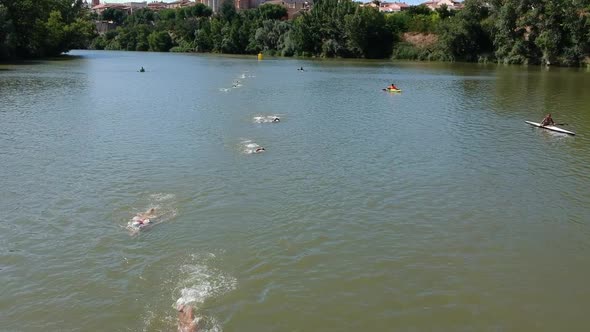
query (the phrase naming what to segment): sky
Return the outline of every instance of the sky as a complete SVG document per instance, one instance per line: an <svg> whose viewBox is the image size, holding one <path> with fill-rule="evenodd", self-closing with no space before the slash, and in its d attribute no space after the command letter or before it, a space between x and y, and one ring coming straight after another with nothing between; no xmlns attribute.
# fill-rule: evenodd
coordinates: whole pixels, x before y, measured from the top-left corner
<svg viewBox="0 0 590 332"><path fill-rule="evenodd" d="M154 1L154 0L106 0L101 0L101 3L123 3L131 1L138 2L140 2L147 1L148 3ZM399 1L400 2L404 2L410 5L416 5L424 2L428 0L385 0L388 2L395 2ZM172 2L176 0L157 0L159 1L168 2ZM371 0L360 0L364 2L368 2ZM90 2L90 0L87 1Z"/></svg>

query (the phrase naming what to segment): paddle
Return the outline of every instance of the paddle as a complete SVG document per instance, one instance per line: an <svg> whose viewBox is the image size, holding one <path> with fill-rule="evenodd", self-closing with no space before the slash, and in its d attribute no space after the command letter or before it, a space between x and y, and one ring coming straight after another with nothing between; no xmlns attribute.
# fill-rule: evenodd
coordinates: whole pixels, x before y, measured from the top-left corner
<svg viewBox="0 0 590 332"><path fill-rule="evenodd" d="M556 123L558 124L554 124L557 125L569 125L566 123Z"/></svg>

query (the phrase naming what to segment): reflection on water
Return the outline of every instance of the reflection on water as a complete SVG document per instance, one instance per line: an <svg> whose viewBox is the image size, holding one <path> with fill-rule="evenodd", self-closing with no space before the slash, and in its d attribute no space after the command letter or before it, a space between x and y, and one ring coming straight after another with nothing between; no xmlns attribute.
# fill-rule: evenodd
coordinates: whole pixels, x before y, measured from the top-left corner
<svg viewBox="0 0 590 332"><path fill-rule="evenodd" d="M537 67L333 60L267 59L259 62L248 57L118 52L80 52L75 60L1 66L0 77L0 268L2 330L78 330L82 321L87 330L174 330L178 303L192 304L205 329L230 331L335 330L480 330L527 331L584 330L586 321L589 238L590 174L587 134L590 128L590 96L585 91L590 79L583 70ZM136 214L152 207L167 212L158 226L130 238L124 226ZM524 120L539 121L548 112L578 136L566 137L526 125ZM387 95L380 89L393 82L405 92ZM270 153L245 156L263 145ZM265 123L277 115L281 124Z"/></svg>

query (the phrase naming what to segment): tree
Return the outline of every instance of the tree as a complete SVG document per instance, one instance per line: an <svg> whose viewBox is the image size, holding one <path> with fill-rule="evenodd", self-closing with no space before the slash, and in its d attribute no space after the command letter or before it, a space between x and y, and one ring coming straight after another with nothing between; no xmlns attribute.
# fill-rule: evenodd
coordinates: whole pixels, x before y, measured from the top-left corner
<svg viewBox="0 0 590 332"><path fill-rule="evenodd" d="M260 28L256 29L254 40L254 44L248 47L253 51L280 51L284 49L285 45L285 38L290 28L290 24L284 21L270 20L265 20Z"/></svg>
<svg viewBox="0 0 590 332"><path fill-rule="evenodd" d="M154 31L148 36L149 50L152 51L163 52L167 52L171 49L172 45L172 40L167 32L163 31Z"/></svg>
<svg viewBox="0 0 590 332"><path fill-rule="evenodd" d="M79 20L87 21L86 14L82 7L82 0L46 0L42 1L26 0L0 0L0 59L37 57L58 55L80 44L80 39L90 39L94 33L87 29L88 25L80 24Z"/></svg>
<svg viewBox="0 0 590 332"><path fill-rule="evenodd" d="M439 36L439 42L444 54L448 55L451 60L455 60L478 61L479 55L491 52L493 48L489 29L481 23L488 19L489 14L486 3L481 0L465 0L465 7L460 13L455 16L442 21L438 32Z"/></svg>
<svg viewBox="0 0 590 332"><path fill-rule="evenodd" d="M451 17L455 15L455 13L453 10L449 10L448 6L446 4L442 4L440 7L435 10L438 14L441 20Z"/></svg>
<svg viewBox="0 0 590 332"><path fill-rule="evenodd" d="M347 41L346 42L345 19L346 15L354 14L358 4L348 0L318 0L309 13L303 13L299 18L295 20L293 38L295 44L301 53L313 55L320 55L328 57L337 56L351 56L350 50L346 47Z"/></svg>
<svg viewBox="0 0 590 332"><path fill-rule="evenodd" d="M279 20L283 19L287 17L287 9L283 6L275 4L262 4L258 9L259 16L264 20Z"/></svg>
<svg viewBox="0 0 590 332"><path fill-rule="evenodd" d="M107 8L107 9L103 11L101 15L101 19L105 21L111 21L115 23L116 24L120 25L126 20L127 16L127 15L126 11L120 9L114 8Z"/></svg>
<svg viewBox="0 0 590 332"><path fill-rule="evenodd" d="M347 40L347 45L352 54L368 58L379 58L390 57L393 45L393 35L391 30L387 28L386 20L383 13L374 8L368 7L358 7L356 11L353 15L348 15L345 17Z"/></svg>
<svg viewBox="0 0 590 332"><path fill-rule="evenodd" d="M227 22L231 21L235 18L237 14L233 0L223 0L219 10L219 17L223 20Z"/></svg>
<svg viewBox="0 0 590 332"><path fill-rule="evenodd" d="M193 17L210 17L213 13L211 8L208 7L201 3L198 3L194 6L188 8L191 8L191 13Z"/></svg>
<svg viewBox="0 0 590 332"><path fill-rule="evenodd" d="M13 56L12 52L14 52L14 45L11 45L12 43L11 39L14 35L14 29L12 23L9 19L6 7L0 4L0 60L10 58Z"/></svg>
<svg viewBox="0 0 590 332"><path fill-rule="evenodd" d="M416 16L420 15L429 16L433 13L433 11L425 5L422 4L418 6L410 6L407 10L408 15L412 16Z"/></svg>

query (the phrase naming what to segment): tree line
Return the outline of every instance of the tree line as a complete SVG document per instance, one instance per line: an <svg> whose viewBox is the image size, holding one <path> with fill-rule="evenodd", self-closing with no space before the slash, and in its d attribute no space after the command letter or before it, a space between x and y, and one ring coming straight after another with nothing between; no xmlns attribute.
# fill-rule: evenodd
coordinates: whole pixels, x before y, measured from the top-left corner
<svg viewBox="0 0 590 332"><path fill-rule="evenodd" d="M384 13L372 6L363 6L350 0L316 0L310 10L302 12L294 19L288 21L285 7L268 3L253 9L237 11L231 0L222 3L217 14L201 3L190 7L155 12L146 8L134 11L131 15L116 9L105 10L100 16L90 14L81 9L79 0L40 0L46 6L33 6L38 0L0 0L0 58L7 54L21 56L46 56L72 48L85 46L96 49L141 51L208 52L238 54L254 54L262 52L270 55L367 58L378 59L386 58L449 61L477 61L513 64L552 64L570 66L589 64L590 44L590 0L465 0L463 9L455 11L444 6L434 11L424 6L415 6L398 13ZM91 19L113 21L119 27L93 39L86 29Z"/></svg>
<svg viewBox="0 0 590 332"><path fill-rule="evenodd" d="M0 0L0 60L55 56L74 48L86 48L95 36L95 26L90 19L87 11L83 6L83 0Z"/></svg>

